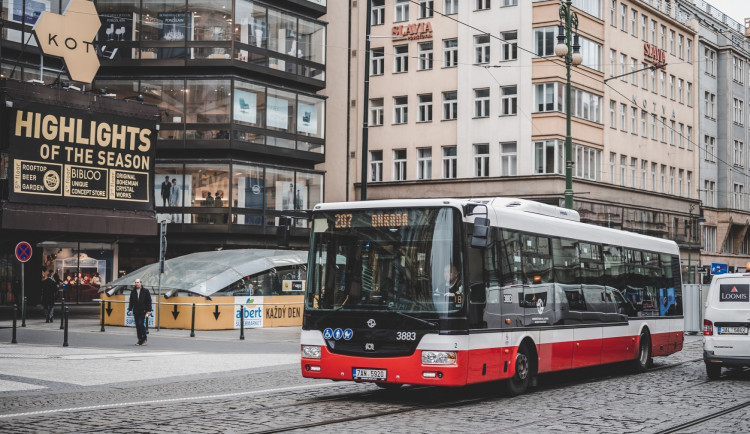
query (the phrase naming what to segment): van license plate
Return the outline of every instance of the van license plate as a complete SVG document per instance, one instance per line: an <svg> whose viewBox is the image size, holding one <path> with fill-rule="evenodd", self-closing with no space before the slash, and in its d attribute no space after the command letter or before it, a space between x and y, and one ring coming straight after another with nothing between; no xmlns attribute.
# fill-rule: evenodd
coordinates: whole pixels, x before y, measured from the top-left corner
<svg viewBox="0 0 750 434"><path fill-rule="evenodd" d="M748 333L748 328L746 327L718 327L718 334L727 335L747 335Z"/></svg>
<svg viewBox="0 0 750 434"><path fill-rule="evenodd" d="M373 369L353 368L353 379L366 380L379 380L383 381L387 379L387 370L383 369Z"/></svg>

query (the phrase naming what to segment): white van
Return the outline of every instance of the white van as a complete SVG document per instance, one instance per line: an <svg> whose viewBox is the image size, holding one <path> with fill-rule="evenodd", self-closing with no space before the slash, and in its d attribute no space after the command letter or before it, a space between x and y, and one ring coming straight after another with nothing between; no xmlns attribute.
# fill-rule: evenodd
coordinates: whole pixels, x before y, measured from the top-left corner
<svg viewBox="0 0 750 434"><path fill-rule="evenodd" d="M710 286L705 307L705 314L703 332L704 361L709 379L714 380L719 378L722 367L750 367L750 262L745 273L738 273L715 275Z"/></svg>

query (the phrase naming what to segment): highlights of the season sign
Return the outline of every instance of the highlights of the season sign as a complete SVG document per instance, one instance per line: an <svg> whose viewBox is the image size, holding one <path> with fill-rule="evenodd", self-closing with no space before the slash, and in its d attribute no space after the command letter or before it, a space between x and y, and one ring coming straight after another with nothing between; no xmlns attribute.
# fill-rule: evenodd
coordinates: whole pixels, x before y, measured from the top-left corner
<svg viewBox="0 0 750 434"><path fill-rule="evenodd" d="M153 209L150 186L153 175L156 137L155 122L143 119L122 117L81 110L73 110L50 106L24 104L11 112L9 126L9 137L13 182L9 199L18 202L81 206L104 208L148 210Z"/></svg>

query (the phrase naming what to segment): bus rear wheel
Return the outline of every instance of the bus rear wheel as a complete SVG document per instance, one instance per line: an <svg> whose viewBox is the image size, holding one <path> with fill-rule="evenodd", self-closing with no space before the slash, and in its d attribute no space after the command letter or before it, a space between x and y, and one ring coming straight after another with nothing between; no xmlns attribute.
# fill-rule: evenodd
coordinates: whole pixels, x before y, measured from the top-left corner
<svg viewBox="0 0 750 434"><path fill-rule="evenodd" d="M532 366L528 348L523 344L517 351L514 367L514 375L504 383L504 390L507 395L512 396L516 396L524 393L528 388L532 374Z"/></svg>
<svg viewBox="0 0 750 434"><path fill-rule="evenodd" d="M639 345L637 357L633 361L632 365L635 372L644 372L651 366L653 361L651 353L651 343L650 336L647 332L643 332L640 336L639 341Z"/></svg>

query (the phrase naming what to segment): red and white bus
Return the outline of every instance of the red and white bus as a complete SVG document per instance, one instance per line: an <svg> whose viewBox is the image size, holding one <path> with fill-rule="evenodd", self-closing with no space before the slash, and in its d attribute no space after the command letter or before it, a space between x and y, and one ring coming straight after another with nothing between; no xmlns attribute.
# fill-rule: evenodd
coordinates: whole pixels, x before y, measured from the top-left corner
<svg viewBox="0 0 750 434"><path fill-rule="evenodd" d="M390 200L319 204L313 209L308 273L301 339L301 370L303 377L375 382L384 387L412 384L455 386L503 379L510 394L523 393L537 374L629 360L637 371L646 370L654 356L667 355L683 349L682 297L678 246L673 241L581 223L578 212L511 197L467 200L447 199Z"/></svg>

